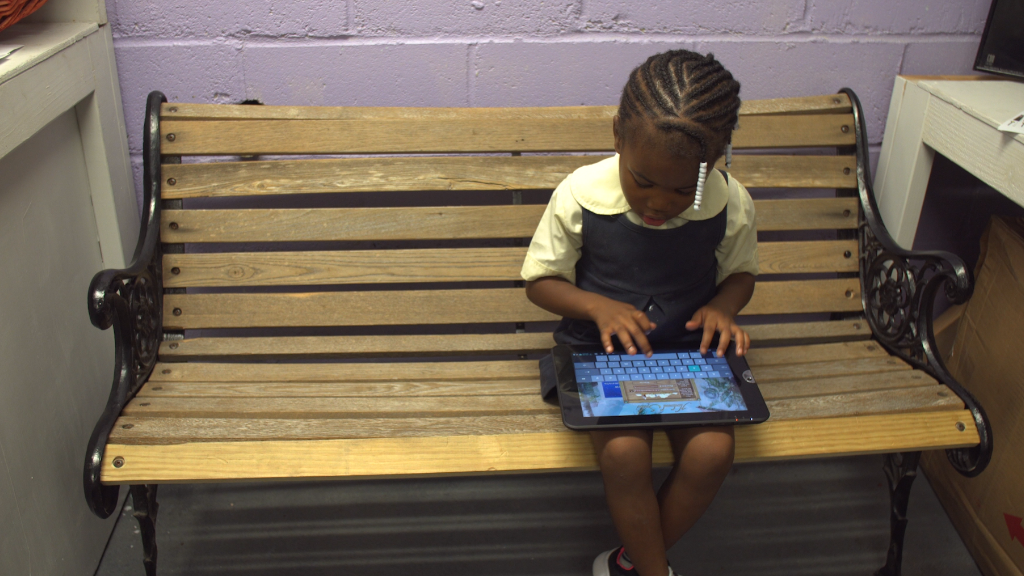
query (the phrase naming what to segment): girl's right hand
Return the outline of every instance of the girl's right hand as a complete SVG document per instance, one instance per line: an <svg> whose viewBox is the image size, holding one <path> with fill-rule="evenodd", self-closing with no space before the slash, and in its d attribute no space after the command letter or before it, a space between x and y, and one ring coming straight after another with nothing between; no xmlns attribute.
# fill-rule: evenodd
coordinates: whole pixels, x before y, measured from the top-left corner
<svg viewBox="0 0 1024 576"><path fill-rule="evenodd" d="M593 308L590 313L591 318L597 325L600 330L602 344L608 354L614 351L612 340L612 334L617 337L628 355L637 354L638 348L645 356L650 357L654 352L645 334L655 329L657 324L650 321L644 313L631 305L606 298L602 298L600 303Z"/></svg>

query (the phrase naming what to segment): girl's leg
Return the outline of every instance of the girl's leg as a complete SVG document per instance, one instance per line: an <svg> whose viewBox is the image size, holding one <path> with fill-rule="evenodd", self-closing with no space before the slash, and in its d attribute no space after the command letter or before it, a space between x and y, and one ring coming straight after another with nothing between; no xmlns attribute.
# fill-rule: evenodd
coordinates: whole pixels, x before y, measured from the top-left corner
<svg viewBox="0 0 1024 576"><path fill-rule="evenodd" d="M731 467L734 455L734 435L732 426L674 429L668 432L676 463L657 495L659 505L664 549L669 549L691 528L707 509L720 487Z"/></svg>
<svg viewBox="0 0 1024 576"><path fill-rule="evenodd" d="M652 458L651 453L652 433L642 430L591 431L604 483L605 492L609 510L618 533L633 564L641 576L660 576L668 574L662 525L659 521L659 503L652 485Z"/></svg>

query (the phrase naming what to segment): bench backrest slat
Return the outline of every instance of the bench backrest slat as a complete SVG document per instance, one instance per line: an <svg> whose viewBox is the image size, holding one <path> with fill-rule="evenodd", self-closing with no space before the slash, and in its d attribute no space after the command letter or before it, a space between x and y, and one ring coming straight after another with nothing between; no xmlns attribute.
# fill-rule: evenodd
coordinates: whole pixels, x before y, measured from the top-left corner
<svg viewBox="0 0 1024 576"><path fill-rule="evenodd" d="M400 283L516 281L521 279L520 273L527 247L506 247L500 248L420 249L271 252L249 252L166 254L163 258L164 284L168 288ZM807 242L763 242L759 244L759 269L762 274L797 274L857 271L857 242L853 240Z"/></svg>
<svg viewBox="0 0 1024 576"><path fill-rule="evenodd" d="M557 316L540 309L528 301L522 288L491 288L486 289L434 290L400 290L271 294L169 294L164 297L164 326L173 329L272 327L303 326L311 327L334 326L420 325L533 322L558 320ZM743 315L814 313L841 311L856 311L860 309L859 282L856 278L766 282L757 284L754 296L743 311Z"/></svg>
<svg viewBox="0 0 1024 576"><path fill-rule="evenodd" d="M208 120L213 119L355 119L371 117L397 119L472 117L499 120L515 120L525 115L533 117L572 118L595 117L612 118L617 112L617 106L588 106L497 108L350 107L225 105L219 104L166 103L161 106L161 116L168 119ZM743 101L739 112L740 116L749 115L827 113L851 113L851 102L845 94L828 95Z"/></svg>
<svg viewBox="0 0 1024 576"><path fill-rule="evenodd" d="M606 156L577 155L573 156L498 156L351 158L203 163L168 165L163 170L162 195L163 199L356 192L471 190L541 190L554 188L570 173L580 167L598 161ZM748 187L805 188L850 188L856 186L856 161L854 156L749 155L736 157L729 172Z"/></svg>
<svg viewBox="0 0 1024 576"><path fill-rule="evenodd" d="M162 213L163 241L173 243L230 242L267 242L462 239L503 238L530 238L544 209L544 205L492 206L280 209L200 210L167 210ZM758 231L851 229L857 226L857 200L853 198L827 198L821 199L756 201Z"/></svg>
<svg viewBox="0 0 1024 576"><path fill-rule="evenodd" d="M353 154L463 153L590 151L608 151L614 147L608 118L526 118L513 122L468 116L450 120L426 118L390 119L369 118L345 120L166 120L161 123L164 153L178 155ZM741 117L733 142L735 149L756 148L820 146L848 146L856 143L851 117L844 114L755 115Z"/></svg>

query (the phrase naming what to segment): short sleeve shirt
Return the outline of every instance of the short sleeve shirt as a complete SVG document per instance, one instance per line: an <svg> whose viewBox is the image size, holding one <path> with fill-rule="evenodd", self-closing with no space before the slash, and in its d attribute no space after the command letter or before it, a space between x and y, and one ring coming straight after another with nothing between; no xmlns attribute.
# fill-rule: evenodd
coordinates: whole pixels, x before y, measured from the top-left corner
<svg viewBox="0 0 1024 576"><path fill-rule="evenodd" d="M571 174L555 189L533 237L521 273L523 279L530 281L549 276L559 276L575 284L575 267L582 254L583 208L600 215L626 214L630 221L645 228L670 229L685 225L689 222L712 218L728 207L725 236L716 249L718 265L716 282L720 283L731 274L745 272L756 275L758 270L755 212L753 202L747 190L731 176L728 180L718 171L713 169L709 174L705 186L701 208L698 212L692 206L678 216L658 226L648 225L631 209L622 192L619 177L619 159L617 155L591 165L581 167Z"/></svg>

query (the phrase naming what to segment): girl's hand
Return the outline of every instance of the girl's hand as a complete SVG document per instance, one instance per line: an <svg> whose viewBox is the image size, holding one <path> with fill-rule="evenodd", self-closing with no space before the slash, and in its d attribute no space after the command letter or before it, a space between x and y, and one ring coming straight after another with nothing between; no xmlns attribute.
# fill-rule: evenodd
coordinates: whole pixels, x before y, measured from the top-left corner
<svg viewBox="0 0 1024 576"><path fill-rule="evenodd" d="M733 316L711 305L706 305L698 310L685 326L689 330L696 330L703 326L704 332L700 347L701 353L706 353L716 332L720 333L720 340L717 352L719 357L724 357L730 340L735 340L737 356L743 356L749 348L750 342L749 334L735 323Z"/></svg>
<svg viewBox="0 0 1024 576"><path fill-rule="evenodd" d="M594 306L590 312L590 317L599 326L602 344L608 354L614 351L612 340L612 335L617 336L625 351L630 355L637 353L638 346L645 356L650 357L653 351L645 334L656 328L656 324L650 321L646 315L631 305L602 297L601 302Z"/></svg>

